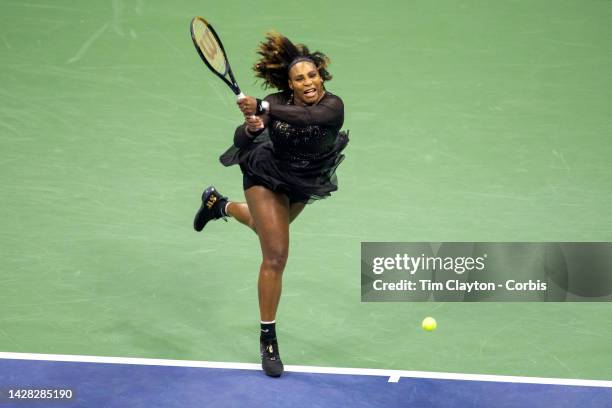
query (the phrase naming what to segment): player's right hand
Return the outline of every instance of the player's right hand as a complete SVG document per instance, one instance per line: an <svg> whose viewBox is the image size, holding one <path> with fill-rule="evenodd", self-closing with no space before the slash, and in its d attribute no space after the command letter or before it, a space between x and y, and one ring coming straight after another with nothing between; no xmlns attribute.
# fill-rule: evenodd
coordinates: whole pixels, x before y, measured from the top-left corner
<svg viewBox="0 0 612 408"><path fill-rule="evenodd" d="M257 105L257 101L256 98L250 96L246 96L237 100L237 104L239 108L245 116L247 116L254 115L256 110Z"/></svg>

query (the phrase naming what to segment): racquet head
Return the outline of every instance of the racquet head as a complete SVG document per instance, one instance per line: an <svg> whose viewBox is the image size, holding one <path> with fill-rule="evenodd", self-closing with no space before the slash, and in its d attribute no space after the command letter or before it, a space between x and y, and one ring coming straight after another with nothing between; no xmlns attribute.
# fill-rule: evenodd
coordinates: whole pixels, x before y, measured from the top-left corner
<svg viewBox="0 0 612 408"><path fill-rule="evenodd" d="M208 68L228 85L237 96L241 93L240 89L235 79L222 43L212 26L202 17L194 17L191 22L190 27L191 34L194 45L198 53Z"/></svg>

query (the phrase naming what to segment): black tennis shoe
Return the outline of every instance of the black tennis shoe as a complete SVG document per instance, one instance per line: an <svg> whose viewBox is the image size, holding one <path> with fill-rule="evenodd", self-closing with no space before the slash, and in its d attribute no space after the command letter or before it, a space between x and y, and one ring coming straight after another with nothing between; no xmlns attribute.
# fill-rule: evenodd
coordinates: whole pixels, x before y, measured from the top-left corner
<svg viewBox="0 0 612 408"><path fill-rule="evenodd" d="M279 377L283 374L284 368L283 364L280 358L277 341L276 337L273 339L260 341L260 348L262 363L262 367L266 375L273 377Z"/></svg>
<svg viewBox="0 0 612 408"><path fill-rule="evenodd" d="M204 191L202 195L202 203L200 208L197 212L194 219L194 228L197 232L201 231L210 220L222 218L227 221L224 207L227 203L228 199L217 191L214 186L209 186Z"/></svg>

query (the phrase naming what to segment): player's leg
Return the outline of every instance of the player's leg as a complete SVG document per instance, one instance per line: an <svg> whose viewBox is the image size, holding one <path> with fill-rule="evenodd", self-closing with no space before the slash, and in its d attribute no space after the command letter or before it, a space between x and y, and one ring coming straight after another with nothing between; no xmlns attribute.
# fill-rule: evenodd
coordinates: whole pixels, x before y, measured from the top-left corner
<svg viewBox="0 0 612 408"><path fill-rule="evenodd" d="M238 221L251 229L257 233L254 222L252 217L247 202L228 202L226 209L226 213L230 216L234 218ZM299 202L290 204L290 217L289 222L291 223L301 212L305 207L306 204L302 202Z"/></svg>
<svg viewBox="0 0 612 408"><path fill-rule="evenodd" d="M306 203L302 202L296 202L290 204L290 223L293 222L306 206Z"/></svg>
<svg viewBox="0 0 612 408"><path fill-rule="evenodd" d="M245 192L249 210L259 237L262 254L262 261L260 267L258 285L258 291L261 325L260 347L262 358L262 366L267 375L274 376L280 376L283 371L283 366L279 356L275 330L275 319L282 289L282 275L287 261L289 246L289 231L290 209L289 200L284 194L276 193L262 186L256 186L249 187Z"/></svg>
<svg viewBox="0 0 612 408"><path fill-rule="evenodd" d="M243 202L230 202L227 197L223 196L214 186L209 186L203 191L201 205L196 214L194 220L194 230L201 231L209 221L230 216L247 226L256 232L253 220L250 213L247 203Z"/></svg>
<svg viewBox="0 0 612 408"><path fill-rule="evenodd" d="M230 216L234 218L241 223L252 229L252 230L256 232L255 225L248 206L247 202L228 202L226 209L226 213Z"/></svg>
<svg viewBox="0 0 612 408"><path fill-rule="evenodd" d="M262 186L254 186L245 191L249 210L258 233L262 252L262 262L260 267L259 284L258 283L261 317L263 321L274 321L282 284L282 276L287 260L289 244L289 222L290 216L288 199L284 194L276 193Z"/></svg>

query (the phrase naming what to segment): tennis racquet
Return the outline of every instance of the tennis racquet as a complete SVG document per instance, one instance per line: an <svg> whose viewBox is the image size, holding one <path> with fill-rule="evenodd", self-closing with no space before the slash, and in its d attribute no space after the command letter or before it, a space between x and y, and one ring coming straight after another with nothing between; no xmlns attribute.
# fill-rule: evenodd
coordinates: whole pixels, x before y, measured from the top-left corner
<svg viewBox="0 0 612 408"><path fill-rule="evenodd" d="M209 69L217 76L225 82L239 99L246 97L241 91L234 76L221 40L211 25L203 17L194 17L191 22L190 27L191 36L195 47L201 58Z"/></svg>

